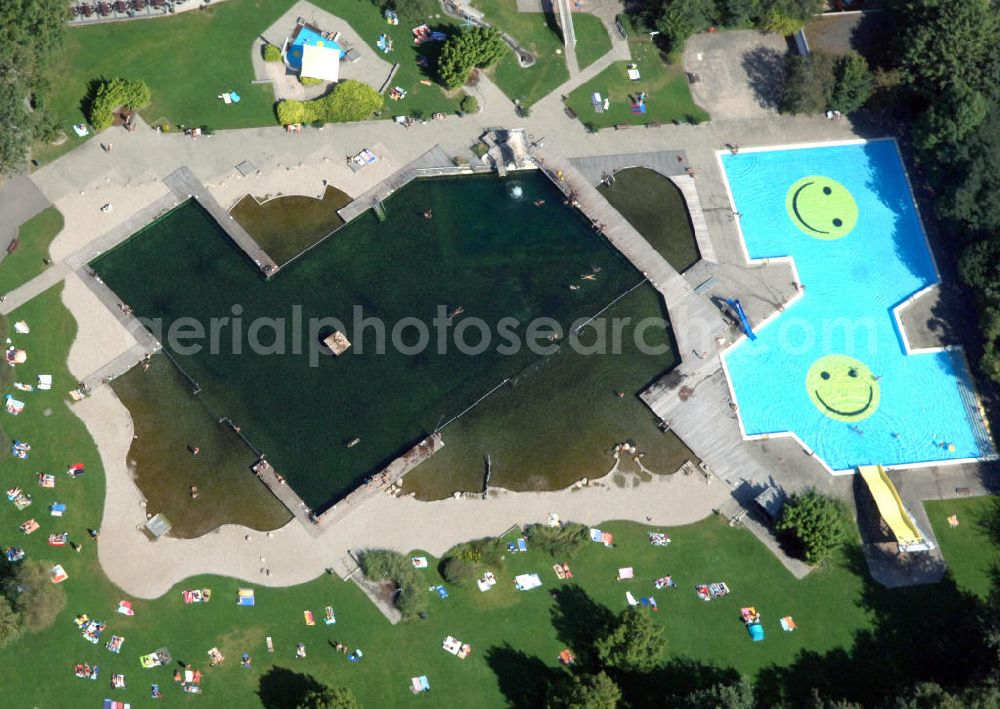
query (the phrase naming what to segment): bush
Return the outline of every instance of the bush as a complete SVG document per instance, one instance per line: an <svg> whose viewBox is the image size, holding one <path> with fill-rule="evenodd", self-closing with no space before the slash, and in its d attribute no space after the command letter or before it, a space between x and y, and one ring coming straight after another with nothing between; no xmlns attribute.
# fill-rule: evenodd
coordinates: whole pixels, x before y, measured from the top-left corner
<svg viewBox="0 0 1000 709"><path fill-rule="evenodd" d="M368 119L383 107L383 97L368 85L357 81L348 80L337 84L328 95L311 101L282 100L276 107L277 120L283 125L313 123L317 121L328 122L348 122Z"/></svg>
<svg viewBox="0 0 1000 709"><path fill-rule="evenodd" d="M7 582L6 596L13 599L13 608L20 617L25 629L32 632L38 632L51 626L60 612L64 609L66 601L63 586L52 584L50 578L50 567L38 561L29 561L21 564ZM23 591L19 593L16 587L23 587Z"/></svg>
<svg viewBox="0 0 1000 709"><path fill-rule="evenodd" d="M300 76L299 79L300 83L304 86L313 86L325 83L324 80L312 77L308 77Z"/></svg>
<svg viewBox="0 0 1000 709"><path fill-rule="evenodd" d="M425 609L427 602L427 594L421 590L421 582L408 557L390 550L367 550L361 553L360 565L363 572L369 580L379 583L390 583L394 588L395 594L394 598L395 606L405 618L412 618Z"/></svg>
<svg viewBox="0 0 1000 709"><path fill-rule="evenodd" d="M501 59L507 51L507 47L500 35L499 31L494 28L477 27L451 37L442 48L438 65L441 79L448 88L453 89L462 85L466 80L471 70L476 67L483 68L491 66Z"/></svg>
<svg viewBox="0 0 1000 709"><path fill-rule="evenodd" d="M462 98L460 105L461 112L468 113L474 113L478 111L479 107L478 99L475 96L467 95Z"/></svg>
<svg viewBox="0 0 1000 709"><path fill-rule="evenodd" d="M88 102L88 120L98 132L112 126L114 118L114 111L122 107L134 110L140 110L149 104L151 97L150 90L144 82L117 77L109 80L105 80L97 84L92 97Z"/></svg>
<svg viewBox="0 0 1000 709"><path fill-rule="evenodd" d="M445 554L444 558L456 558L475 566L479 565L494 566L502 565L506 550L506 544L499 538L484 538L460 544L455 546Z"/></svg>
<svg viewBox="0 0 1000 709"><path fill-rule="evenodd" d="M805 560L811 564L818 564L831 556L843 543L847 538L845 514L838 502L832 498L824 495L812 488L802 493L792 496L784 505L780 519L776 525L776 529L787 534L801 547Z"/></svg>
<svg viewBox="0 0 1000 709"><path fill-rule="evenodd" d="M589 529L583 525L575 523L568 523L560 527L554 528L539 524L530 525L525 530L531 544L555 558L572 558L589 543Z"/></svg>
<svg viewBox="0 0 1000 709"><path fill-rule="evenodd" d="M282 56L280 48L275 45L269 43L264 45L263 50L263 59L267 62L278 62L282 61Z"/></svg>
<svg viewBox="0 0 1000 709"><path fill-rule="evenodd" d="M447 557L440 562L439 567L439 572L446 582L457 584L462 584L473 579L475 575L475 567L469 562L463 559L456 557Z"/></svg>

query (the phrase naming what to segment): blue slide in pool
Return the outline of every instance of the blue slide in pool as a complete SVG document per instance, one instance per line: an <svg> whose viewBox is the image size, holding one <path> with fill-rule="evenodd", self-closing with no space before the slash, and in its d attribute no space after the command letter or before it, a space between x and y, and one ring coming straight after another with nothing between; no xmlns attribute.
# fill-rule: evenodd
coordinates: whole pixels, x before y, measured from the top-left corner
<svg viewBox="0 0 1000 709"><path fill-rule="evenodd" d="M757 339L756 335L753 331L740 302L738 299L727 299L726 302L730 307L732 307L738 316L744 331L748 338L752 341Z"/></svg>

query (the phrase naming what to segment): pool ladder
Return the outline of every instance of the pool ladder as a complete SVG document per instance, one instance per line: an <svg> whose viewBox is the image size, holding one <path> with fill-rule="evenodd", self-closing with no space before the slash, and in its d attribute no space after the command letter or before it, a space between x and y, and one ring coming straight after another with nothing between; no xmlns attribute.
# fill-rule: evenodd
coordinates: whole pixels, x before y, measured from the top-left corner
<svg viewBox="0 0 1000 709"><path fill-rule="evenodd" d="M387 218L387 211L384 204L381 200L373 202L372 208L379 221L385 221Z"/></svg>

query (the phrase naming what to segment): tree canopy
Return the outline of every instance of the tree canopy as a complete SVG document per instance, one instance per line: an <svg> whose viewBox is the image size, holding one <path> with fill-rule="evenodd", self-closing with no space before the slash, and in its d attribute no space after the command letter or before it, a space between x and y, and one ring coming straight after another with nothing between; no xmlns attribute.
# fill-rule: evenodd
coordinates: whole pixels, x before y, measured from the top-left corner
<svg viewBox="0 0 1000 709"><path fill-rule="evenodd" d="M662 2L638 3L633 13L640 21L662 33L671 50L679 50L688 38L713 26L722 27L744 27L751 26L767 31L790 34L800 29L811 16L820 11L823 0L666 0Z"/></svg>
<svg viewBox="0 0 1000 709"><path fill-rule="evenodd" d="M360 705L356 697L351 690L345 687L333 687L326 685L321 685L307 690L298 706L298 709L360 709Z"/></svg>
<svg viewBox="0 0 1000 709"><path fill-rule="evenodd" d="M654 622L647 611L634 607L630 607L623 611L609 632L595 643L595 650L598 658L604 666L618 670L630 672L648 672L659 664L666 644L663 635L664 631L663 626Z"/></svg>
<svg viewBox="0 0 1000 709"><path fill-rule="evenodd" d="M66 601L63 586L51 584L49 567L39 561L27 561L20 564L7 582L5 591L8 598L12 599L13 608L21 618L25 629L34 632L46 629L53 624L57 615L64 609Z"/></svg>
<svg viewBox="0 0 1000 709"><path fill-rule="evenodd" d="M122 107L132 110L140 110L148 105L151 99L151 94L148 87L144 82L120 77L100 80L92 85L92 95L88 101L88 120L98 132L112 126L114 118L114 111Z"/></svg>
<svg viewBox="0 0 1000 709"><path fill-rule="evenodd" d="M815 564L822 562L830 556L840 547L847 537L844 513L837 501L820 493L812 488L789 498L784 505L781 517L775 527L780 531L788 533L801 545L805 559L810 563Z"/></svg>
<svg viewBox="0 0 1000 709"><path fill-rule="evenodd" d="M63 46L68 5L60 0L4 0L0 5L0 174L9 174L22 165L32 140L45 134L48 139L54 138L51 119L47 119L44 112L45 72L51 55Z"/></svg>
<svg viewBox="0 0 1000 709"><path fill-rule="evenodd" d="M547 705L548 709L615 709L620 703L622 696L621 690L617 685L605 672L601 671L596 674L575 674L566 681L553 684L550 688Z"/></svg>
<svg viewBox="0 0 1000 709"><path fill-rule="evenodd" d="M349 122L369 119L382 108L384 101L383 97L371 87L364 83L352 80L345 80L335 85L332 91L326 96L310 101L282 100L277 106L276 111L279 122L283 125L305 124L317 121L324 122Z"/></svg>
<svg viewBox="0 0 1000 709"><path fill-rule="evenodd" d="M444 45L441 51L438 67L442 82L450 89L459 87L465 82L474 67L485 68L491 66L500 60L509 51L496 28L477 27L452 36Z"/></svg>

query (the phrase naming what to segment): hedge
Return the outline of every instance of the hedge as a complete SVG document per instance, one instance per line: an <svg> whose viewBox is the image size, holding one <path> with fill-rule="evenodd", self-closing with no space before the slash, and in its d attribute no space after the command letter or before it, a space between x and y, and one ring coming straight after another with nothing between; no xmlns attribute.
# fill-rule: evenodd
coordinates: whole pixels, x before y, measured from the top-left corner
<svg viewBox="0 0 1000 709"><path fill-rule="evenodd" d="M328 96L309 101L282 100L278 105L276 111L279 122L284 125L312 123L316 121L329 122L348 122L368 119L383 106L383 97L368 85L351 79L337 84Z"/></svg>

